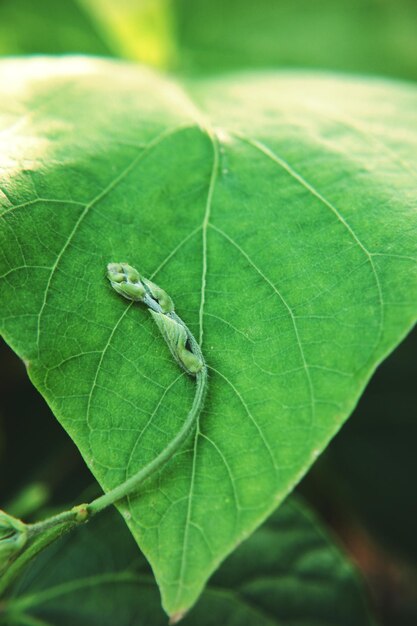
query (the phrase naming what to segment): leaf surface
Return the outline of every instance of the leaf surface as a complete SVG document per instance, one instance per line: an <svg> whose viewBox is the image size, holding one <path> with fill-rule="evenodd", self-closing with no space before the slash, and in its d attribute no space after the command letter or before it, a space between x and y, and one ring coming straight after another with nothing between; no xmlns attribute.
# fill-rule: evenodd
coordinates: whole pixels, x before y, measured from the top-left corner
<svg viewBox="0 0 417 626"><path fill-rule="evenodd" d="M368 626L372 623L355 570L346 558L332 542L307 507L294 498L286 503L266 523L225 562L209 583L199 602L182 623L186 626L212 626L217 623L226 626L288 626L295 624L305 626L315 623L348 626L353 622L358 626ZM137 552L127 530L114 514L106 513L88 526L65 538L36 559L13 591L4 608L4 619L17 626L41 620L39 624L106 626L135 624L139 626L166 626L166 618L159 605L158 591L144 558Z"/></svg>
<svg viewBox="0 0 417 626"><path fill-rule="evenodd" d="M274 510L300 479L350 414L375 367L409 330L417 313L416 248L416 89L411 85L297 73L251 74L188 82L185 87L151 71L120 63L78 58L11 61L1 63L1 276L2 327L5 338L26 363L32 380L75 442L104 490L112 489L155 457L177 432L193 401L194 381L179 370L146 310L129 304L112 291L104 275L108 261L127 261L171 294L179 314L201 342L210 370L209 393L197 431L182 449L144 489L119 508L155 572L165 608L171 615L189 609L220 562Z"/></svg>

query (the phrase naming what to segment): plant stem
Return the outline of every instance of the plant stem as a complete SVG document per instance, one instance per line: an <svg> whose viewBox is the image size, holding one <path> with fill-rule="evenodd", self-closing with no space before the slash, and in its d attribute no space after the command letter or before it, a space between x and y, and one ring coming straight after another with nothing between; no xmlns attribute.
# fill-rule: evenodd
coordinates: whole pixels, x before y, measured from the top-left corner
<svg viewBox="0 0 417 626"><path fill-rule="evenodd" d="M175 437L170 441L166 447L159 455L133 476L117 487L96 499L86 506L90 517L94 515L110 505L116 503L132 493L136 492L138 487L152 474L159 470L169 460L185 441L195 425L203 405L206 391L207 381L207 368L205 365L200 372L196 375L196 391L192 407L182 427Z"/></svg>
<svg viewBox="0 0 417 626"><path fill-rule="evenodd" d="M27 524L28 531L28 535L29 539L35 537L48 531L52 528L63 525L76 524L83 520L77 520L77 513L75 509L70 509L72 510L65 511L41 521L33 524Z"/></svg>

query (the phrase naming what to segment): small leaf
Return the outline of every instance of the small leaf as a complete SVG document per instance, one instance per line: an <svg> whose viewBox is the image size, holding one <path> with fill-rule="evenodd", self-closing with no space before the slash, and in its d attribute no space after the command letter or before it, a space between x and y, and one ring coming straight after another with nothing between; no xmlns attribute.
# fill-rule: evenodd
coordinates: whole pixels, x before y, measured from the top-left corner
<svg viewBox="0 0 417 626"><path fill-rule="evenodd" d="M1 510L0 511L0 575L8 565L8 564L24 547L27 541L28 535L27 529L24 523Z"/></svg>
<svg viewBox="0 0 417 626"><path fill-rule="evenodd" d="M203 362L186 347L187 339L187 333L183 326L173 319L161 313L155 312L151 310L150 312L160 331L168 345L174 358L185 371L191 374L195 374L203 368Z"/></svg>
<svg viewBox="0 0 417 626"><path fill-rule="evenodd" d="M78 58L2 61L0 70L2 147L0 274L1 324L6 339L27 364L30 376L78 447L105 491L129 478L161 452L178 431L191 406L194 393L193 379L180 373L148 312L121 299L111 288L104 274L108 261L124 259L172 296L179 315L200 340L210 374L207 402L195 435L144 489L119 507L155 573L166 609L171 615L189 610L217 565L275 509L321 452L351 412L374 369L410 329L417 315L416 214L417 89L412 85L299 73L267 73L188 81L187 88L150 71L125 64Z"/></svg>

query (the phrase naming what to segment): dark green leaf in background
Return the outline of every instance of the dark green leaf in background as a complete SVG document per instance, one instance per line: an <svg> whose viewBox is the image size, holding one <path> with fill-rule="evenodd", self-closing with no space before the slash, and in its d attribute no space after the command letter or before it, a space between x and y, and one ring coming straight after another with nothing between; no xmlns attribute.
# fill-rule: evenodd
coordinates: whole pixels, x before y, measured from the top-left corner
<svg viewBox="0 0 417 626"><path fill-rule="evenodd" d="M83 52L87 54L108 55L113 53L111 48L95 22L84 9L81 3L76 0L35 0L0 0L0 55L39 54L58 54L72 52Z"/></svg>
<svg viewBox="0 0 417 626"><path fill-rule="evenodd" d="M417 401L415 381L416 375L415 361L417 346L417 333L415 330L409 337L380 368L371 383L355 414L322 458L324 471L332 476L346 500L381 544L395 555L417 567L417 539L415 531L417 524L417 499L415 495L415 478L417 474L417 458L414 452L417 435L416 411ZM352 450L354 450L354 462L352 462Z"/></svg>
<svg viewBox="0 0 417 626"><path fill-rule="evenodd" d="M281 509L228 559L212 579L198 604L183 621L184 626L291 626L309 626L314 623L336 626L368 626L372 624L356 573L345 557L326 535L318 522L304 505L295 499L285 503ZM5 604L3 616L0 609L0 625L23 626L30 623L54 626L104 626L108 625L165 626L166 617L160 608L158 591L145 561L136 550L132 539L115 514L107 514L62 540L34 561Z"/></svg>
<svg viewBox="0 0 417 626"><path fill-rule="evenodd" d="M310 67L378 74L417 79L417 13L415 0L399 0L382 2L378 0L277 0L227 0L180 0L175 4L178 23L178 38L183 66L193 71L215 72L245 67L257 68L274 67Z"/></svg>

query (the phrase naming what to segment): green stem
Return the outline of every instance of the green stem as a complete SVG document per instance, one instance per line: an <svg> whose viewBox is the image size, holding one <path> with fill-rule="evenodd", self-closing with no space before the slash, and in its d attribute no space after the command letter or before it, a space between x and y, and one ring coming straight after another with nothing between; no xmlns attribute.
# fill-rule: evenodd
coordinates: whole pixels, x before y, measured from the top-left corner
<svg viewBox="0 0 417 626"><path fill-rule="evenodd" d="M181 446L185 441L193 429L203 406L207 383L207 368L205 365L196 376L197 385L193 405L181 429L159 455L133 476L117 487L96 499L87 506L88 514L94 515L110 505L116 503L132 493L136 492L139 486L152 474L156 472L163 467Z"/></svg>
<svg viewBox="0 0 417 626"><path fill-rule="evenodd" d="M187 326L175 312L172 300L160 287L140 276L139 272L127 264L113 264L108 265L108 277L114 289L121 295L130 300L143 302L152 311L171 319L180 327L184 329L191 348L191 352L202 368L195 374L196 380L196 391L192 407L181 429L160 454L147 465L123 483L112 490L96 499L87 506L89 516L93 515L112 504L116 503L132 493L136 492L139 486L152 474L160 470L182 445L190 434L197 421L203 406L208 382L207 367L200 346ZM175 341L167 339L170 349L175 352L178 347ZM177 361L182 362L181 355Z"/></svg>
<svg viewBox="0 0 417 626"><path fill-rule="evenodd" d="M68 511L65 511L41 521L33 524L27 524L28 532L28 537L29 539L45 533L51 529L63 525L65 526L69 524L74 525L84 520L78 518L77 507Z"/></svg>

